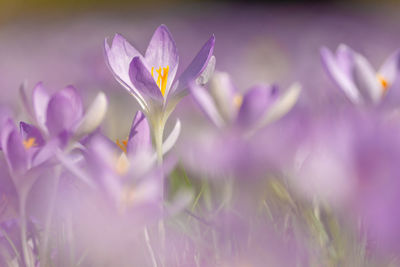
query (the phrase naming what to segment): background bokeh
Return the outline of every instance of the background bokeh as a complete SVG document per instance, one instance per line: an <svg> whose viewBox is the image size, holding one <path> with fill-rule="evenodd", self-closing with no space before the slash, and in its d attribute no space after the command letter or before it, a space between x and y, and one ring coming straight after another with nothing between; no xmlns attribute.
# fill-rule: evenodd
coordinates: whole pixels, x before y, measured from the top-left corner
<svg viewBox="0 0 400 267"><path fill-rule="evenodd" d="M110 114L133 114L136 107L113 78L105 63L103 51L103 41L118 31L143 52L156 26L166 23L175 38L180 55L180 70L184 69L205 40L213 33L217 38L215 50L218 70L231 73L235 82L241 91L257 83L278 83L284 87L297 80L304 85L302 101L312 101L314 107L322 106L336 97L343 97L329 80L321 67L318 49L323 45L333 49L342 42L365 54L377 67L390 52L397 48L400 38L397 31L399 5L394 1L216 1L192 1L168 0L128 1L124 0L110 1L51 1L47 0L29 1L0 1L0 103L12 106L16 110L20 109L16 100L19 86L24 82L31 88L41 80L51 90L56 90L70 84L75 85L87 99L96 92L103 89L111 99ZM128 126L120 128L113 124L128 125L132 117L119 115L122 121L108 120L112 136L117 135L119 130L126 131ZM332 86L332 90L320 89L328 84ZM190 101L180 104L191 106Z"/></svg>

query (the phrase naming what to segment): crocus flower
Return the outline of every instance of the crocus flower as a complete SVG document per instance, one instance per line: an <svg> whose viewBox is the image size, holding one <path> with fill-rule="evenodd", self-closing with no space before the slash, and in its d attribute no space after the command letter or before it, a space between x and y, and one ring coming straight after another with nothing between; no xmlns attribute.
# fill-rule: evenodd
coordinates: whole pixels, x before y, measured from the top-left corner
<svg viewBox="0 0 400 267"><path fill-rule="evenodd" d="M136 100L139 104L143 112L147 117L151 126L155 140L157 149L160 157L163 132L166 121L178 102L187 92L188 85L193 82L202 84L206 83L215 66L215 59L213 55L213 51L215 39L213 36L207 41L184 72L183 71L179 78L175 79L178 68L179 58L176 46L171 34L165 25L161 25L156 30L148 46L144 56L139 53L135 48L128 43L125 38L118 34L114 36L111 46L105 40L105 50L108 64L114 76L128 91Z"/></svg>
<svg viewBox="0 0 400 267"><path fill-rule="evenodd" d="M295 83L282 95L279 94L279 90L277 86L258 85L250 88L245 94L242 94L236 89L227 73L215 73L210 82L210 93L203 87L196 84L191 84L190 88L193 97L195 101L206 115L217 127L236 126L249 130L259 129L286 114L296 103L300 93L301 88L299 84Z"/></svg>
<svg viewBox="0 0 400 267"><path fill-rule="evenodd" d="M122 201L129 202L134 201L125 198L134 197L136 202L138 197L148 198L150 194L154 197L161 196L163 191L162 180L159 176L163 174L158 171L156 177L153 171L156 160L156 156L151 144L151 136L149 124L146 118L142 112L138 111L135 115L129 135L127 139L122 141L117 140L116 145L104 136L100 135L94 136L88 145L89 149L87 156L88 161L93 163L92 171L97 173L96 177L100 177L101 185L118 204ZM175 126L163 144L163 154L167 153L174 145L178 138L180 131L180 122L178 120ZM136 179L140 185L130 188L131 179ZM148 174L153 178L145 179L141 178ZM153 193L147 192L139 193L144 190L152 190Z"/></svg>
<svg viewBox="0 0 400 267"><path fill-rule="evenodd" d="M328 48L324 47L321 48L321 53L322 61L327 72L332 79L345 94L353 104L358 104L369 103L376 104L380 102L394 83L398 75L400 55L400 51L398 50L388 57L377 72L365 57L342 43L337 49L334 55Z"/></svg>
<svg viewBox="0 0 400 267"><path fill-rule="evenodd" d="M98 93L91 106L84 112L82 100L75 88L70 86L58 91L54 95L49 95L40 81L33 89L30 103L23 87L21 89L21 95L24 106L34 123L46 139L63 135L74 138L78 140L85 135L90 133L98 127L104 118L107 108L107 99L103 92Z"/></svg>

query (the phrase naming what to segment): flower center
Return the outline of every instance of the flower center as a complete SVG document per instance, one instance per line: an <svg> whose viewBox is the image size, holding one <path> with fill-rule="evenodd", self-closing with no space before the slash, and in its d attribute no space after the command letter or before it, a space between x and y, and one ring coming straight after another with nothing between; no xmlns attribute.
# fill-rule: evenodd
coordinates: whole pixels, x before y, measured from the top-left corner
<svg viewBox="0 0 400 267"><path fill-rule="evenodd" d="M122 140L122 142L119 141L121 140L117 139L116 142L117 146L125 153L127 153L127 149L128 139Z"/></svg>
<svg viewBox="0 0 400 267"><path fill-rule="evenodd" d="M34 137L31 137L23 141L23 147L24 145L25 149L29 150L28 149L34 146L36 146L38 145L34 142L36 141Z"/></svg>
<svg viewBox="0 0 400 267"><path fill-rule="evenodd" d="M115 171L120 175L124 175L128 172L130 165L129 159L127 158L126 154L122 153L120 157L117 160L115 164Z"/></svg>
<svg viewBox="0 0 400 267"><path fill-rule="evenodd" d="M240 94L236 94L233 99L233 103L236 108L239 109L241 107L243 100L243 96Z"/></svg>
<svg viewBox="0 0 400 267"><path fill-rule="evenodd" d="M387 90L389 85L387 81L381 74L377 74L377 78L380 83L382 86L382 93L386 93Z"/></svg>
<svg viewBox="0 0 400 267"><path fill-rule="evenodd" d="M166 91L168 75L169 70L169 66L168 66L165 68L158 67L160 68L156 69L157 74L158 74L156 82L158 87L159 87L162 94L164 97ZM155 78L154 73L154 67L152 67L151 72L152 77Z"/></svg>

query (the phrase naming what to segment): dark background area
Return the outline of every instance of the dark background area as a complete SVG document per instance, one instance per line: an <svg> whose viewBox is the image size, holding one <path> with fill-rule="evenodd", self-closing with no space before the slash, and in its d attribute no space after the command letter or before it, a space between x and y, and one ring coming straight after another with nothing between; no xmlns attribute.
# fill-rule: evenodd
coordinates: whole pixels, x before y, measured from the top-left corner
<svg viewBox="0 0 400 267"><path fill-rule="evenodd" d="M110 13L128 13L139 9L150 12L155 11L166 11L199 5L207 5L211 4L214 6L219 4L228 5L248 5L291 6L304 6L308 8L327 6L350 8L361 8L365 7L370 8L398 5L399 0L302 0L148 0L144 1L134 0L37 0L0 0L0 23L9 22L15 20L23 20L27 18L48 17L60 18L65 17L71 17L83 13L103 12Z"/></svg>

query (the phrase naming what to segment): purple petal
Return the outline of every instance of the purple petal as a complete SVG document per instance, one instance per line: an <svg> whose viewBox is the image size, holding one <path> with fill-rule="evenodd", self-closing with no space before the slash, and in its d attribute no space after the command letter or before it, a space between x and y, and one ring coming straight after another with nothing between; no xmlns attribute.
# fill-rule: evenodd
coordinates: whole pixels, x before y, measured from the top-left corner
<svg viewBox="0 0 400 267"><path fill-rule="evenodd" d="M138 150L149 149L151 148L151 137L150 128L147 120L144 114L140 111L138 111L135 115L132 125L128 140L127 149L128 154L135 155Z"/></svg>
<svg viewBox="0 0 400 267"><path fill-rule="evenodd" d="M75 88L71 87L67 87L53 95L49 101L46 116L46 125L51 136L55 136L59 134L64 131L72 132L74 127L81 118L83 113L82 102L80 97L77 92Z"/></svg>
<svg viewBox="0 0 400 267"><path fill-rule="evenodd" d="M240 126L244 127L248 127L253 125L259 120L260 120L267 110L276 99L278 94L278 90L276 86L255 86L248 91L244 96L243 101L238 114L237 121Z"/></svg>
<svg viewBox="0 0 400 267"><path fill-rule="evenodd" d="M341 64L339 65L336 59L330 50L324 47L320 51L322 62L328 74L331 78L353 103L358 103L362 102L361 96L355 84L350 78L348 71L345 66L343 69L340 65L343 65L343 56L340 56ZM341 54L343 52L338 52Z"/></svg>
<svg viewBox="0 0 400 267"><path fill-rule="evenodd" d="M168 78L167 83L166 94L170 86L175 77L178 66L179 59L175 42L173 39L171 34L165 25L161 25L156 29L147 49L145 55L145 60L149 67L154 67L156 70L160 67L164 68L169 66Z"/></svg>
<svg viewBox="0 0 400 267"><path fill-rule="evenodd" d="M131 81L136 88L146 96L150 97L155 100L159 102L163 102L163 96L160 89L157 85L153 77L140 58L141 57L135 57L130 64L129 74Z"/></svg>
<svg viewBox="0 0 400 267"><path fill-rule="evenodd" d="M54 156L57 149L61 147L62 145L63 140L60 140L63 138L53 138L42 146L33 157L32 162L32 167L34 167L44 163L49 160Z"/></svg>
<svg viewBox="0 0 400 267"><path fill-rule="evenodd" d="M395 80L397 77L400 65L400 49L398 50L397 50L388 57L381 67L378 73L385 79L389 87L390 86L395 82Z"/></svg>
<svg viewBox="0 0 400 267"><path fill-rule="evenodd" d="M218 127L222 127L224 124L224 122L212 98L208 92L201 86L198 85L194 83L191 83L189 87L192 96L194 100L198 105L205 115Z"/></svg>
<svg viewBox="0 0 400 267"><path fill-rule="evenodd" d="M172 90L174 95L178 95L183 94L188 87L190 83L196 79L204 70L207 66L209 61L213 54L214 45L215 43L215 38L213 34L210 39L205 43L196 56L187 68L181 75L178 82L176 89Z"/></svg>
<svg viewBox="0 0 400 267"><path fill-rule="evenodd" d="M46 118L46 114L48 103L50 99L49 95L44 88L42 82L40 82L33 88L32 95L33 109L35 118L40 127L44 127L45 126Z"/></svg>
<svg viewBox="0 0 400 267"><path fill-rule="evenodd" d="M23 144L23 140L19 132L12 121L10 119L3 127L1 137L1 142L4 154L8 165L11 171L17 173L22 173L26 171L28 166L28 157L27 152Z"/></svg>

